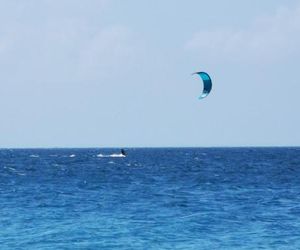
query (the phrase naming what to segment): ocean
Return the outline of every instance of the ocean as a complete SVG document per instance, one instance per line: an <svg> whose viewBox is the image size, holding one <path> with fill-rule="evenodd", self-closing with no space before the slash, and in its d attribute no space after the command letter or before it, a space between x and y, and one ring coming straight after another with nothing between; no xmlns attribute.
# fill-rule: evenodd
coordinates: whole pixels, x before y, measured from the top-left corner
<svg viewBox="0 0 300 250"><path fill-rule="evenodd" d="M300 249L300 148L281 148L126 148L127 157L117 157L121 149L0 149L0 249L195 249Z"/></svg>

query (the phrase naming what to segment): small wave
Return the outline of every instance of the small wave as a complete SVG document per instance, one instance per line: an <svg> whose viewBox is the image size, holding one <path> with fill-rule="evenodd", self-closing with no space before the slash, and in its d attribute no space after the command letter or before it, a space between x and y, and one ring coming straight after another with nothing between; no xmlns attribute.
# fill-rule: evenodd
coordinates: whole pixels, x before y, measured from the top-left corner
<svg viewBox="0 0 300 250"><path fill-rule="evenodd" d="M15 173L21 176L26 176L26 174L25 173L17 172Z"/></svg>
<svg viewBox="0 0 300 250"><path fill-rule="evenodd" d="M76 157L76 155L74 154L72 154L68 156L71 158Z"/></svg>
<svg viewBox="0 0 300 250"><path fill-rule="evenodd" d="M11 167L4 166L3 168L9 170L13 172L17 172L17 170L15 168Z"/></svg>
<svg viewBox="0 0 300 250"><path fill-rule="evenodd" d="M181 216L180 218L182 219L191 217L201 215L204 213L202 212L198 212L200 213L194 213L189 215Z"/></svg>
<svg viewBox="0 0 300 250"><path fill-rule="evenodd" d="M8 167L4 166L4 169L8 169L9 171L18 175L25 176L26 174L22 172L20 172L14 168L12 167Z"/></svg>
<svg viewBox="0 0 300 250"><path fill-rule="evenodd" d="M39 158L39 155L35 155L33 154L28 157L35 158Z"/></svg>

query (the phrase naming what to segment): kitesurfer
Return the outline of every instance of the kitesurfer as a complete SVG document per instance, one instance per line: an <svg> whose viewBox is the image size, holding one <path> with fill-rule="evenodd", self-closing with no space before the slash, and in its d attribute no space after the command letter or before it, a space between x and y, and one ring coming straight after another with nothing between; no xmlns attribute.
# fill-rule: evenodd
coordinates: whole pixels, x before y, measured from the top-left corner
<svg viewBox="0 0 300 250"><path fill-rule="evenodd" d="M123 149L121 149L121 155L126 156L125 150Z"/></svg>

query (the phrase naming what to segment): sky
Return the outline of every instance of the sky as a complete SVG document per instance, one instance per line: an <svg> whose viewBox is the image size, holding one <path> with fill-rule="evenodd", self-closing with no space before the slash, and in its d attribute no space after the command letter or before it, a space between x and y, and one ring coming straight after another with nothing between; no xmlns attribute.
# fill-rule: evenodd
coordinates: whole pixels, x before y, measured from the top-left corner
<svg viewBox="0 0 300 250"><path fill-rule="evenodd" d="M300 41L300 1L262 0L242 1L238 0L218 1L189 0L185 1L159 0L144 1L134 0L57 0L0 0L0 148L52 147L200 147L223 146L300 146L300 87L299 83ZM196 71L204 71L209 73L213 81L212 93L202 101L198 99L203 87L201 81L191 74Z"/></svg>

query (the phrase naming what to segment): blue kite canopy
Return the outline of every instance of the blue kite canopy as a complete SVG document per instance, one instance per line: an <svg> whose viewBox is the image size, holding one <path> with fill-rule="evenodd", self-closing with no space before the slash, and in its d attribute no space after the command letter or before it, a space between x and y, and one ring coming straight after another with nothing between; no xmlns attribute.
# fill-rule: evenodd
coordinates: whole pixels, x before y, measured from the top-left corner
<svg viewBox="0 0 300 250"><path fill-rule="evenodd" d="M199 99L202 99L206 97L210 92L212 88L212 82L210 76L205 72L196 72L193 74L196 74L200 76L203 82L203 90L201 96L200 95Z"/></svg>

